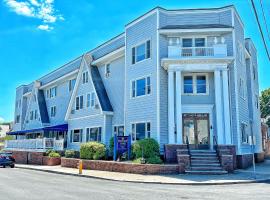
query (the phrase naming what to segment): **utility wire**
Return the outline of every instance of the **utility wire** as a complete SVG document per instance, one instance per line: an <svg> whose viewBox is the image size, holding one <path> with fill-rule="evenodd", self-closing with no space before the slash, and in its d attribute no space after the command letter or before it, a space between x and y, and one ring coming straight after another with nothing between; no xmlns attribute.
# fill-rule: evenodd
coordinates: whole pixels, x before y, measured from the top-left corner
<svg viewBox="0 0 270 200"><path fill-rule="evenodd" d="M255 15L256 19L260 32L262 38L265 48L269 61L270 61L270 57L266 42L264 37L260 22L259 21L258 15L256 9L255 5L253 0L251 0L252 7Z"/></svg>
<svg viewBox="0 0 270 200"><path fill-rule="evenodd" d="M267 23L264 10L262 0L260 0L260 4L263 15L264 22L266 29L268 38L270 41L270 37L269 30L267 24Z"/></svg>

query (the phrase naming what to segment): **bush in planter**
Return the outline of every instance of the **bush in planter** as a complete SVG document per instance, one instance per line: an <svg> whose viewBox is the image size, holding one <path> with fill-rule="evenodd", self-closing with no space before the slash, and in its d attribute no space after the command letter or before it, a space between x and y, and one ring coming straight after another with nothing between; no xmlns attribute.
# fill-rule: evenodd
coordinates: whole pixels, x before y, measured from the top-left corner
<svg viewBox="0 0 270 200"><path fill-rule="evenodd" d="M159 156L152 156L154 157L150 157L146 159L146 162L149 164L162 164L163 162Z"/></svg>
<svg viewBox="0 0 270 200"><path fill-rule="evenodd" d="M114 136L110 138L109 145L109 155L113 155L114 149Z"/></svg>
<svg viewBox="0 0 270 200"><path fill-rule="evenodd" d="M48 149L45 153L45 156L49 156L50 153L54 153L56 152L52 149Z"/></svg>
<svg viewBox="0 0 270 200"><path fill-rule="evenodd" d="M55 152L52 152L47 155L51 158L60 158L61 157L59 153Z"/></svg>
<svg viewBox="0 0 270 200"><path fill-rule="evenodd" d="M146 159L151 157L158 156L160 155L159 146L158 142L155 140L151 138L147 138L147 139L140 140L135 142L133 145L132 152L136 159L142 157L146 158ZM143 151L143 156L142 155L142 149Z"/></svg>
<svg viewBox="0 0 270 200"><path fill-rule="evenodd" d="M75 151L73 150L66 150L65 153L65 157L68 158L75 158Z"/></svg>
<svg viewBox="0 0 270 200"><path fill-rule="evenodd" d="M91 159L96 160L104 158L106 154L106 149L105 145L97 142L86 142L88 143L81 144L80 151L80 158L85 159Z"/></svg>

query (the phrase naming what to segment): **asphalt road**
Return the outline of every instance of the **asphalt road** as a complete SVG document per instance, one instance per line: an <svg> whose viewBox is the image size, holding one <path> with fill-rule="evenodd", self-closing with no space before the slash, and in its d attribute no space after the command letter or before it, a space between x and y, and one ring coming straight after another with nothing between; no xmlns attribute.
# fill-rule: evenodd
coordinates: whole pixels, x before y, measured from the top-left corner
<svg viewBox="0 0 270 200"><path fill-rule="evenodd" d="M270 199L270 183L243 184L231 185L201 186L162 185L158 184L153 184L131 183L108 181L96 179L63 175L20 169L0 168L0 200L31 200L35 199L50 200L62 200L60 199L71 200L100 200L104 199L108 200L113 199L122 200L134 199L139 200L141 199L148 200L155 199L153 200L192 199L261 199Z"/></svg>

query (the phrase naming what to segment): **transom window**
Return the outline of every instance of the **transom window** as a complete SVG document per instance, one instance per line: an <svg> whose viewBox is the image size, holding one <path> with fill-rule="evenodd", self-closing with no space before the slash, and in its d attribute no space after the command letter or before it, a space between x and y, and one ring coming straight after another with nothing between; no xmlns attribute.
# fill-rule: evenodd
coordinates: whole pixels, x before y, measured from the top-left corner
<svg viewBox="0 0 270 200"><path fill-rule="evenodd" d="M101 142L101 127L95 127L93 128L87 128L86 131L86 139L87 143L89 141L94 141Z"/></svg>
<svg viewBox="0 0 270 200"><path fill-rule="evenodd" d="M151 93L151 84L150 77L144 77L146 78L142 78L137 80L132 81L132 97L136 97L146 95Z"/></svg>
<svg viewBox="0 0 270 200"><path fill-rule="evenodd" d="M116 134L118 136L124 136L124 126L122 125L118 126L114 126L114 134Z"/></svg>
<svg viewBox="0 0 270 200"><path fill-rule="evenodd" d="M208 82L208 75L206 74L192 74L188 75L184 75L183 78L183 94L202 95L208 94L209 87Z"/></svg>
<svg viewBox="0 0 270 200"><path fill-rule="evenodd" d="M76 79L72 79L70 80L69 81L69 91L72 91L74 89L76 81Z"/></svg>
<svg viewBox="0 0 270 200"><path fill-rule="evenodd" d="M83 129L74 129L76 130L71 130L70 135L70 142L73 143L78 142L82 142L82 139Z"/></svg>
<svg viewBox="0 0 270 200"><path fill-rule="evenodd" d="M86 72L83 72L83 84L88 83L89 79L88 75L88 71L84 71Z"/></svg>
<svg viewBox="0 0 270 200"><path fill-rule="evenodd" d="M147 138L150 138L151 136L151 126L150 122L145 122L141 123L136 123L132 124L132 140L139 140Z"/></svg>
<svg viewBox="0 0 270 200"><path fill-rule="evenodd" d="M137 46L132 48L132 64L136 64L134 63L139 62L145 59L146 59L150 58L151 47L150 40L147 41Z"/></svg>
<svg viewBox="0 0 270 200"><path fill-rule="evenodd" d="M77 98L76 96L75 109L78 110L83 109L83 96L78 96Z"/></svg>

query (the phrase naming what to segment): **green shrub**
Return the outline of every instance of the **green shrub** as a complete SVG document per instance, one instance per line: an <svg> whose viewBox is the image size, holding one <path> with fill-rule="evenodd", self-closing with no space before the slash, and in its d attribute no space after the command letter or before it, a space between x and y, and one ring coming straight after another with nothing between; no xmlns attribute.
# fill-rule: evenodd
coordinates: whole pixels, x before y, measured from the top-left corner
<svg viewBox="0 0 270 200"><path fill-rule="evenodd" d="M51 158L60 158L61 157L59 153L55 152L51 151L53 152L51 152L47 155Z"/></svg>
<svg viewBox="0 0 270 200"><path fill-rule="evenodd" d="M146 162L149 164L162 164L163 162L160 158L159 156L152 156L154 157L150 157L146 159Z"/></svg>
<svg viewBox="0 0 270 200"><path fill-rule="evenodd" d="M146 159L152 157L158 156L160 155L159 146L158 142L155 140L151 138L146 138L148 139L145 139L137 141L133 144L132 151L133 154L135 158L136 159L141 157L144 157ZM143 151L143 156L142 155L142 149Z"/></svg>
<svg viewBox="0 0 270 200"><path fill-rule="evenodd" d="M91 159L96 160L104 158L106 153L106 149L105 145L97 142L86 142L88 143L81 144L80 151L80 158L83 159Z"/></svg>
<svg viewBox="0 0 270 200"><path fill-rule="evenodd" d="M75 158L76 156L75 155L75 151L73 150L66 150L65 153L65 157L68 158Z"/></svg>
<svg viewBox="0 0 270 200"><path fill-rule="evenodd" d="M48 149L45 154L47 157L50 153L54 153L56 152L52 149Z"/></svg>
<svg viewBox="0 0 270 200"><path fill-rule="evenodd" d="M110 138L109 145L109 155L113 155L114 149L114 136Z"/></svg>

